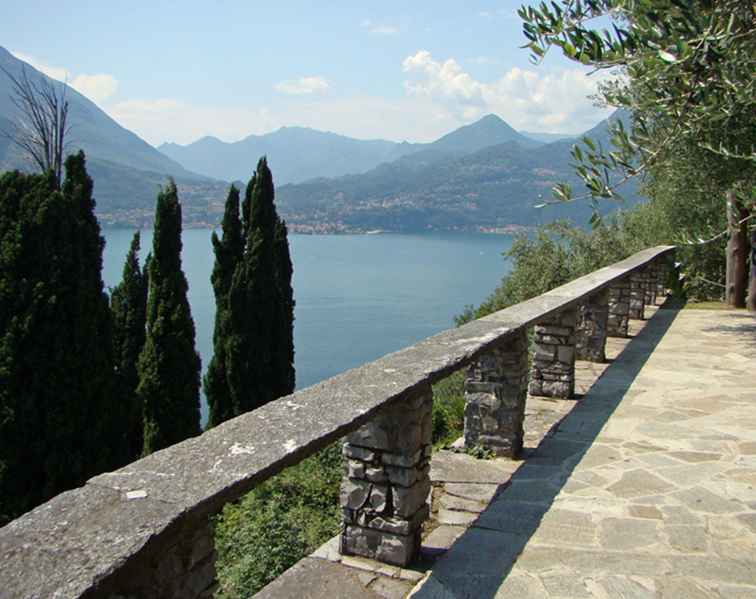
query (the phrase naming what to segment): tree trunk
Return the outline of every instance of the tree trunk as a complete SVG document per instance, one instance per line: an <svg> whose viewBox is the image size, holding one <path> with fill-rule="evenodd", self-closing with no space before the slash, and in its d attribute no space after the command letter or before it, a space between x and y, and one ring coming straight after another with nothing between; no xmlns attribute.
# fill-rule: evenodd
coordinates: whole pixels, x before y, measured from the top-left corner
<svg viewBox="0 0 756 599"><path fill-rule="evenodd" d="M730 235L726 250L726 304L732 307L739 308L745 307L746 282L746 265L749 248L747 233L747 224L739 222L749 214L738 200L733 190L729 190L726 195L727 199L727 213Z"/></svg>
<svg viewBox="0 0 756 599"><path fill-rule="evenodd" d="M751 244L750 267L750 274L748 292L747 308L749 311L756 312L756 226L751 231L750 238Z"/></svg>

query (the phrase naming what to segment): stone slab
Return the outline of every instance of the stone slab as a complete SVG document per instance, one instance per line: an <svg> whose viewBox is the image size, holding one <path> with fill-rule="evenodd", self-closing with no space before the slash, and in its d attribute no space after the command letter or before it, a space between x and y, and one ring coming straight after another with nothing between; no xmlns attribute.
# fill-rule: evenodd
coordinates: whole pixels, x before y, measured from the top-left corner
<svg viewBox="0 0 756 599"><path fill-rule="evenodd" d="M301 599L379 599L387 596L371 588L378 576L371 576L366 579L360 577L360 572L339 564L312 558L305 558L254 595L255 599L290 599L294 597ZM408 591L410 586L406 583L402 585Z"/></svg>

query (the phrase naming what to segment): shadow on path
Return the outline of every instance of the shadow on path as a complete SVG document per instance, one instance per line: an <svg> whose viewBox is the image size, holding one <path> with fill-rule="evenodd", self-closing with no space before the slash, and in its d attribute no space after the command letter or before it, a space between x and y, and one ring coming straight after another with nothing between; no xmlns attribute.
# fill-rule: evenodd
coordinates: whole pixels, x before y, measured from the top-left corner
<svg viewBox="0 0 756 599"><path fill-rule="evenodd" d="M629 390L644 365L677 316L678 310L661 307L630 342L568 415L553 427L535 450L530 450L507 484L501 486L495 498L473 524L434 565L431 573L423 586L412 596L416 599L467 598L487 599L494 597L509 574L516 560L549 511L554 500ZM527 595L525 589L510 595L514 597Z"/></svg>

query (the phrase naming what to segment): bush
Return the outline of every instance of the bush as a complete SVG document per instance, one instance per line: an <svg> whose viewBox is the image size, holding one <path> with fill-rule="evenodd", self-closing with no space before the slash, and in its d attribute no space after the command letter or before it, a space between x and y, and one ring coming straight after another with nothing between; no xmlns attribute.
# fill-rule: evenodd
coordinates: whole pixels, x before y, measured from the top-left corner
<svg viewBox="0 0 756 599"><path fill-rule="evenodd" d="M338 498L343 468L340 443L335 443L312 457L284 471L260 485L235 504L228 504L215 520L216 571L220 588L216 596L220 599L247 599L338 532L341 520Z"/></svg>

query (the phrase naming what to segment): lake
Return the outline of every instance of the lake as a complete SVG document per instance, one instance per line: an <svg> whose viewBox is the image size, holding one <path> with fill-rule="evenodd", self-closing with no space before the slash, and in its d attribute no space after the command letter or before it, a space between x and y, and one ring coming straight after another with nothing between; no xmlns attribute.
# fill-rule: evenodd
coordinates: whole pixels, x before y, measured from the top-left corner
<svg viewBox="0 0 756 599"><path fill-rule="evenodd" d="M511 246L512 237L500 235L434 233L430 234L326 235L289 235L294 272L295 318L295 363L298 388L302 388L406 346L453 326L453 318L468 304L480 304L509 270L508 260L501 255ZM214 260L209 230L188 229L183 232L183 268L189 283L189 297L197 335L196 341L204 369L211 359L215 307L210 278ZM103 274L106 287L112 287L120 281L124 261L133 233L129 230L103 230L106 241ZM151 231L142 231L142 259L151 247ZM206 406L203 399L203 423L206 418Z"/></svg>

